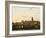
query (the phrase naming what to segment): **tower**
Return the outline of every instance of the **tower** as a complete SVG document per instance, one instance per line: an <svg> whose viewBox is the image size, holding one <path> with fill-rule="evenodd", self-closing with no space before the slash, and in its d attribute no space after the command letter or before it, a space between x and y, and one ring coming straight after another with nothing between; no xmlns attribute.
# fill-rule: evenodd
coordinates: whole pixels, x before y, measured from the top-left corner
<svg viewBox="0 0 46 38"><path fill-rule="evenodd" d="M32 20L33 22L33 18L32 16Z"/></svg>

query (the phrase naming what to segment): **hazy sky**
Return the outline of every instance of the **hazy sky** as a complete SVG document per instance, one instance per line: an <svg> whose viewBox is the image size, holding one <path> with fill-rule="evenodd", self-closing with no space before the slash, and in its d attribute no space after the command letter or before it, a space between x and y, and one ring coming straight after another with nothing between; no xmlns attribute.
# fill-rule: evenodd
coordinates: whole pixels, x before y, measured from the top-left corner
<svg viewBox="0 0 46 38"><path fill-rule="evenodd" d="M21 22L21 20L27 20L27 21L31 20L31 16L32 18L33 16L34 20L38 20L39 22L40 18L40 7L25 7L27 8L23 7L20 7L12 6L12 16L13 14L12 21L15 22Z"/></svg>

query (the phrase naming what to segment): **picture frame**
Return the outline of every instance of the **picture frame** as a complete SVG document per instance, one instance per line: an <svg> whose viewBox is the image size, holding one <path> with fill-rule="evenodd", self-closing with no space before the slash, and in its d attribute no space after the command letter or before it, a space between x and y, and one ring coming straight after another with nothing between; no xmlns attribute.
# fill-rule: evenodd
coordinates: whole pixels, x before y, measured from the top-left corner
<svg viewBox="0 0 46 38"><path fill-rule="evenodd" d="M5 1L5 35L6 37L18 37L18 36L35 36L35 35L44 35L45 34L45 3L36 3L37 2ZM42 30L41 32L37 32L38 30L36 31L35 34L33 30L32 32L28 30L26 31L25 30L22 32L22 34L20 34L20 32L18 31L19 34L14 34L14 33L12 33L12 32L10 33L10 28L12 27L10 26L11 25L10 22L13 23L10 21L11 19L10 18L12 17L10 15L13 15L10 12L11 9L10 9L10 4L11 4L11 8L13 6L14 7L14 5L16 6L16 4L20 4L20 6L24 6L25 8L26 6L23 5L27 5L28 8L28 4L30 8L30 5L34 5L33 7L35 7L36 4L36 8L38 5L39 7L42 6L41 8L42 8L42 11L41 14L44 14L42 15L42 20L41 21L42 21L42 24L41 25L42 25L42 28L40 27ZM23 32L25 32L23 35ZM12 5L12 4L14 4ZM16 33L16 31L15 32ZM19 6L19 5L18 5ZM32 6L31 6L32 7ZM27 31L28 31L28 32ZM27 33L26 32L27 32ZM30 32L31 32L31 33ZM37 32L37 33L36 32Z"/></svg>

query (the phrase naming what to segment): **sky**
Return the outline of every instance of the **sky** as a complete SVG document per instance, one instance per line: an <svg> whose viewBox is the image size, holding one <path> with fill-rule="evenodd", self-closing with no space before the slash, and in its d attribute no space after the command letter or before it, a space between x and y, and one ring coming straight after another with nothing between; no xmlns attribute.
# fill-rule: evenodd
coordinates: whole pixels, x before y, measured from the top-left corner
<svg viewBox="0 0 46 38"><path fill-rule="evenodd" d="M22 7L16 6L12 6L12 21L15 22L21 22L22 20L26 21L24 20L30 21L32 17L33 17L35 21L40 21L40 7Z"/></svg>

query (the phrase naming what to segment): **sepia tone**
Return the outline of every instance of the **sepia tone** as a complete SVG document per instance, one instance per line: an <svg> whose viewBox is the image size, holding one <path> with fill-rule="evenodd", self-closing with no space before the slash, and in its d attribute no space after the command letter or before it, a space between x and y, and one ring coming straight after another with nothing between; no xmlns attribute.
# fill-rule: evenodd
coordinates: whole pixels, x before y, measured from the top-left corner
<svg viewBox="0 0 46 38"><path fill-rule="evenodd" d="M12 30L36 30L40 29L40 8L38 7L24 8L22 7L14 7L13 5L13 7L12 11L13 9L12 14L13 14L12 19ZM29 13L29 11L30 11L30 12Z"/></svg>
<svg viewBox="0 0 46 38"><path fill-rule="evenodd" d="M34 30L32 29L36 30L34 29L40 29L40 22L38 21L34 21L32 16L32 21L23 21L23 20L20 22L12 23L13 26L11 27L13 27L12 30Z"/></svg>

